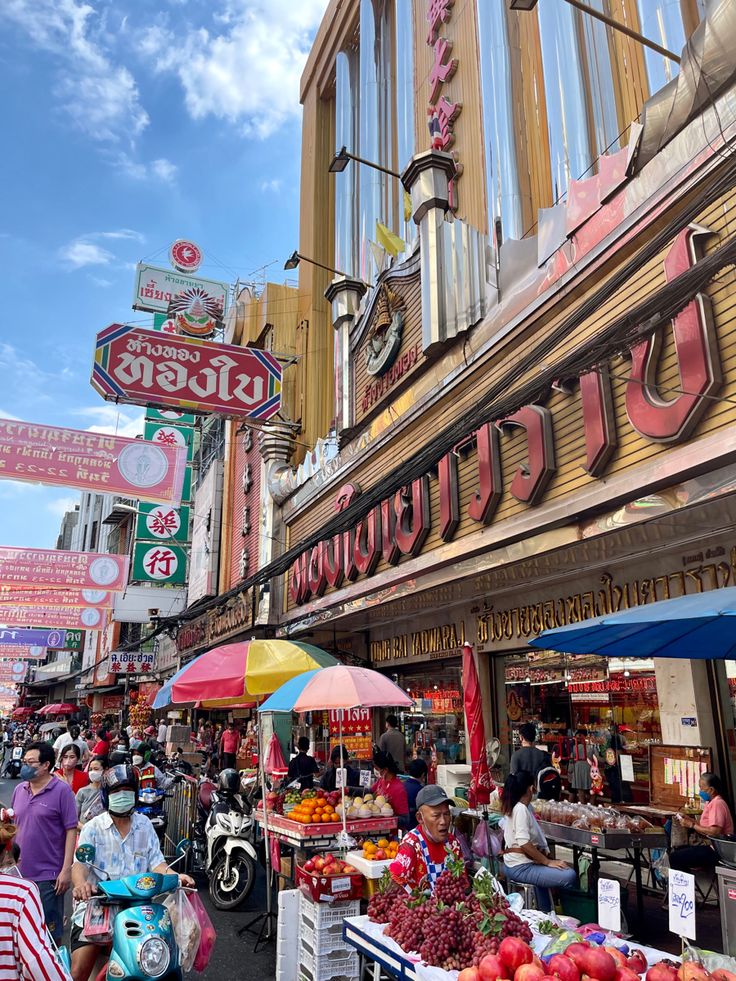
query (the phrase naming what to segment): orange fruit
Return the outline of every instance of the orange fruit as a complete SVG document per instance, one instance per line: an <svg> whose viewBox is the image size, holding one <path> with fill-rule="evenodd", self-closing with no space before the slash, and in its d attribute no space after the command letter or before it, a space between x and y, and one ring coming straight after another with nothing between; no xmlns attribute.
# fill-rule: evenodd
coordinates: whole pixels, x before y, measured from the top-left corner
<svg viewBox="0 0 736 981"><path fill-rule="evenodd" d="M336 813L332 812L330 816L330 821L334 823L335 822L340 822L341 820L340 816Z"/></svg>
<svg viewBox="0 0 736 981"><path fill-rule="evenodd" d="M386 838L382 838L377 841L377 847L385 849L389 846L389 842Z"/></svg>
<svg viewBox="0 0 736 981"><path fill-rule="evenodd" d="M331 817L330 815L326 813L322 815L321 820L322 823L327 823L331 822Z"/></svg>

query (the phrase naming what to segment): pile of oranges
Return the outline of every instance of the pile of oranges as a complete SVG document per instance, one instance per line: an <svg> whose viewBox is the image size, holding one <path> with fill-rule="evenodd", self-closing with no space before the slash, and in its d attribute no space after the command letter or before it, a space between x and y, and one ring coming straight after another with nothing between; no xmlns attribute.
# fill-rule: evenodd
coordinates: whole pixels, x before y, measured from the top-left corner
<svg viewBox="0 0 736 981"><path fill-rule="evenodd" d="M362 849L363 858L370 860L393 860L397 854L400 843L396 840L389 840L385 838L381 838L377 842L367 839L363 842Z"/></svg>
<svg viewBox="0 0 736 981"><path fill-rule="evenodd" d="M304 825L322 823L338 823L341 819L331 804L323 798L317 797L304 798L288 814L288 818Z"/></svg>

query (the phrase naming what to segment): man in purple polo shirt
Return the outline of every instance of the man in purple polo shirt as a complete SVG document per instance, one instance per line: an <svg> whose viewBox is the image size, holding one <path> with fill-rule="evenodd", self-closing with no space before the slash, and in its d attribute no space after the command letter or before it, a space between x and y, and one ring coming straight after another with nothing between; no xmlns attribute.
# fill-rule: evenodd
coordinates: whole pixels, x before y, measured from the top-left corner
<svg viewBox="0 0 736 981"><path fill-rule="evenodd" d="M56 759L52 746L45 742L33 742L26 745L20 777L24 782L14 790L12 805L18 830L16 841L21 850L20 869L23 876L35 882L39 889L47 926L56 941L61 942L63 930L63 914L64 894L70 886L78 820L74 795L69 785L51 774Z"/></svg>

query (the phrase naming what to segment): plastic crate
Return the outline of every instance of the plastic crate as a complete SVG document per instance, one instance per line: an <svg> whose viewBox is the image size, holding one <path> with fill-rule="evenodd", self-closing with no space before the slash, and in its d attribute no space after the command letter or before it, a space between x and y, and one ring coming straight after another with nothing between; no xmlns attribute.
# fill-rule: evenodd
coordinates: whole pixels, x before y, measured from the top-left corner
<svg viewBox="0 0 736 981"><path fill-rule="evenodd" d="M315 956L304 946L300 944L300 950L298 974L300 979L304 977L307 981L336 981L341 978L347 981L358 981L359 975L359 955L357 951L347 953L343 950L325 954L320 953Z"/></svg>
<svg viewBox="0 0 736 981"><path fill-rule="evenodd" d="M341 928L344 917L352 917L360 915L360 901L357 900L327 904L314 901L303 893L301 893L300 902L300 915L308 919L315 929L322 929L338 923Z"/></svg>
<svg viewBox="0 0 736 981"><path fill-rule="evenodd" d="M312 956L331 953L337 950L345 950L346 945L342 935L343 931L342 925L338 924L320 929L316 929L304 918L300 927L300 943L304 949L308 949Z"/></svg>
<svg viewBox="0 0 736 981"><path fill-rule="evenodd" d="M307 893L315 902L325 902L344 901L360 899L363 893L363 877L361 873L345 874L326 876L316 872L312 873L306 872L301 866L297 866L296 873L296 884L302 891Z"/></svg>

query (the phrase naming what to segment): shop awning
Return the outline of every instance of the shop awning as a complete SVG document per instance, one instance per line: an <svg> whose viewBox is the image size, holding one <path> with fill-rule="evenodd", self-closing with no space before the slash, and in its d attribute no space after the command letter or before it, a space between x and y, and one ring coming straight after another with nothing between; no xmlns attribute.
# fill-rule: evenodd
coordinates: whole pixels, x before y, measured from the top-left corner
<svg viewBox="0 0 736 981"><path fill-rule="evenodd" d="M570 654L593 654L605 657L649 658L656 657L696 659L736 659L736 586L664 600L562 627L545 631L529 643L533 647L554 650Z"/></svg>

